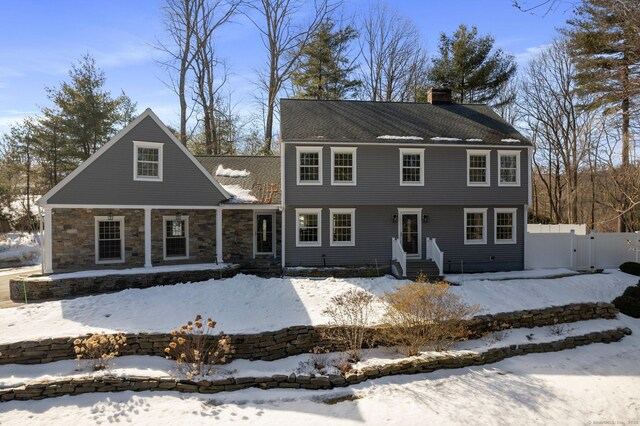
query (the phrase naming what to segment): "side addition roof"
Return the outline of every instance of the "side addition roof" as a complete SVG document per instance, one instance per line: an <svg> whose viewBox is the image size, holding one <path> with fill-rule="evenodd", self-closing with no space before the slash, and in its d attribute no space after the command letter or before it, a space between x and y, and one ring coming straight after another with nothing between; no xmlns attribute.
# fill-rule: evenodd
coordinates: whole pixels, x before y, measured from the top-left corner
<svg viewBox="0 0 640 426"><path fill-rule="evenodd" d="M215 206L232 197L176 138L172 133L149 108L144 112L53 188L37 201L39 205L114 206L140 206L144 205L179 206ZM162 181L138 181L133 179L134 141L154 142L162 144L163 156L163 166Z"/></svg>
<svg viewBox="0 0 640 426"><path fill-rule="evenodd" d="M280 156L196 156L196 158L233 197L226 203L241 204L280 204L281 200L280 179Z"/></svg>
<svg viewBox="0 0 640 426"><path fill-rule="evenodd" d="M283 141L310 142L335 142L390 143L394 142L423 144L478 145L530 146L531 144L524 136L486 105L411 103L355 101L333 101L290 99L282 99L280 104L281 116L281 136Z"/></svg>

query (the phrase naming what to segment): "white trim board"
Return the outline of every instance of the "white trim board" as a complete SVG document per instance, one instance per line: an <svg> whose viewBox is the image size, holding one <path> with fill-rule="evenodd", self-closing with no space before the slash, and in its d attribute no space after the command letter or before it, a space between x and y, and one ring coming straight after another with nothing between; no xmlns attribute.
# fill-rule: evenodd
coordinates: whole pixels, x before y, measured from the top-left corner
<svg viewBox="0 0 640 426"><path fill-rule="evenodd" d="M157 124L194 164L205 176L221 193L227 200L233 197L214 179L212 175L208 173L202 164L198 162L185 146L181 144L171 132L149 107L147 109L123 129L78 167L38 200L36 203L41 206L47 205L48 199L59 191L102 155L142 121L149 116Z"/></svg>
<svg viewBox="0 0 640 426"><path fill-rule="evenodd" d="M46 208L53 209L63 209L67 208L88 209L156 209L154 210L162 209L169 210L174 209L189 210L187 209L196 210L198 209L203 210L282 210L282 206L279 204L232 204L209 206L195 206L173 205L115 205L107 204L103 205L91 204L48 204Z"/></svg>
<svg viewBox="0 0 640 426"><path fill-rule="evenodd" d="M314 145L334 145L338 146L342 145L349 146L363 146L367 145L380 146L401 146L409 148L414 147L450 147L473 148L498 148L503 149L516 148L521 149L532 148L532 144L490 144L460 144L428 143L389 142L362 142L350 140L334 141L329 140L317 141L281 141L282 145L291 144Z"/></svg>

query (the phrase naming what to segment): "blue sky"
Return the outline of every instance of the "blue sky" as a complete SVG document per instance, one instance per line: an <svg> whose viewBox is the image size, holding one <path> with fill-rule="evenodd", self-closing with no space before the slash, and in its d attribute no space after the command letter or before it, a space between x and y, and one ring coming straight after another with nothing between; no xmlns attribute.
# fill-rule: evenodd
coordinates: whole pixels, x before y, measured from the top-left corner
<svg viewBox="0 0 640 426"><path fill-rule="evenodd" d="M164 0L58 0L52 1L21 0L2 2L3 23L0 27L0 133L6 132L9 124L38 111L38 107L48 105L44 86L56 86L67 78L69 67L87 52L94 56L99 67L105 71L107 79L106 87L115 95L123 90L137 103L140 112L149 106L168 124L175 125L178 117L177 99L164 83L166 72L158 65L159 53L151 45L164 38L161 8ZM481 34L492 33L497 46L514 55L521 66L544 45L550 43L557 35L556 28L562 26L572 13L568 5L544 16L521 12L512 6L512 0L396 0L388 3L402 15L412 19L420 31L429 55L436 54L438 37L441 32L452 33L460 23L477 26ZM230 68L229 91L238 113L249 114L255 106L256 70L265 62L265 53L257 31L246 17L240 16L220 32L217 42L220 52ZM368 0L344 0L344 15L357 17L367 8Z"/></svg>

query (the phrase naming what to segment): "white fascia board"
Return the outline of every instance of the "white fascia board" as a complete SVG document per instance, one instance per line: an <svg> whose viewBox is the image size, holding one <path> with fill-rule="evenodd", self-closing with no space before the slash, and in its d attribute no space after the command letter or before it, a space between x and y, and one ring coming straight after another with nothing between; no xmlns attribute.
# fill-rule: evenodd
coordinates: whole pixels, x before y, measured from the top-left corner
<svg viewBox="0 0 640 426"><path fill-rule="evenodd" d="M144 209L148 208L153 209L159 209L174 210L178 209L185 210L271 210L282 210L282 204L232 204L220 205L202 206L168 205L120 205L106 204L102 205L94 204L48 204L47 208L57 208L62 209L66 208L83 209Z"/></svg>
<svg viewBox="0 0 640 426"><path fill-rule="evenodd" d="M230 200L231 196L210 173L208 173L202 164L198 162L185 146L181 144L171 132L150 108L148 108L142 113L127 126L119 132L110 140L72 172L50 190L35 203L41 206L48 205L47 200L60 190L116 143L143 120L148 117L152 118L169 137L221 193L226 198Z"/></svg>
<svg viewBox="0 0 640 426"><path fill-rule="evenodd" d="M412 147L451 147L472 148L476 148L480 149L485 148L498 148L502 149L515 148L531 148L531 145L523 144L504 144L500 145L494 144L490 145L486 144L454 144L409 142L362 142L350 140L342 140L332 141L328 140L308 141L280 141L281 144L313 145L358 146L364 146L368 145L375 146L401 146L409 148Z"/></svg>

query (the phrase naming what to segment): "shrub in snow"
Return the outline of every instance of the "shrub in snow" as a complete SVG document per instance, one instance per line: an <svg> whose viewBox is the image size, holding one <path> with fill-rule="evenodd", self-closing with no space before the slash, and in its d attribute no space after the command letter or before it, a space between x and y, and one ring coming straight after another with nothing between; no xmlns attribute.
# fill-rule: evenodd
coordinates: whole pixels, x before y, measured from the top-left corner
<svg viewBox="0 0 640 426"><path fill-rule="evenodd" d="M490 336L489 340L493 343L502 341L510 335L510 332L507 330L498 330L491 333Z"/></svg>
<svg viewBox="0 0 640 426"><path fill-rule="evenodd" d="M640 318L640 300L633 297L623 295L613 300L613 304L618 308L620 312L626 315L630 316L634 318Z"/></svg>
<svg viewBox="0 0 640 426"><path fill-rule="evenodd" d="M637 286L632 286L625 289L623 296L626 296L634 298L640 300L640 285L635 285Z"/></svg>
<svg viewBox="0 0 640 426"><path fill-rule="evenodd" d="M344 356L332 357L328 350L319 347L315 347L307 361L301 361L296 369L296 373L309 375L313 374L322 375L346 373L353 369L352 365Z"/></svg>
<svg viewBox="0 0 640 426"><path fill-rule="evenodd" d="M472 306L464 303L459 295L449 292L449 284L443 281L428 284L424 276L420 276L416 281L399 287L394 292L386 293L385 297L388 307L385 317L387 326L381 329L382 337L387 344L394 345L399 345L406 356L418 355L422 351L428 349L440 351L446 350L456 341L464 339L470 334L466 326L466 321L479 311L478 305Z"/></svg>
<svg viewBox="0 0 640 426"><path fill-rule="evenodd" d="M197 314L194 321L189 321L176 330L171 330L172 340L164 350L168 359L174 359L178 366L178 370L190 379L200 375L206 375L213 371L213 365L226 363L226 355L230 350L230 339L221 332L217 338L213 336L213 331L217 323L210 318L204 323L200 314Z"/></svg>
<svg viewBox="0 0 640 426"><path fill-rule="evenodd" d="M560 324L554 324L549 327L549 331L552 336L562 336L566 334L572 330L572 328L568 326L569 325L562 323L558 323Z"/></svg>
<svg viewBox="0 0 640 426"><path fill-rule="evenodd" d="M119 354L120 349L126 345L126 335L119 333L114 335L98 334L94 334L85 339L74 339L74 348L76 355L77 361L86 360L91 364L94 370L101 370L108 367L108 361Z"/></svg>
<svg viewBox="0 0 640 426"><path fill-rule="evenodd" d="M633 275L640 276L640 263L634 262L626 262L622 264L619 266L620 271Z"/></svg>
<svg viewBox="0 0 640 426"><path fill-rule="evenodd" d="M373 312L373 305L376 299L374 295L365 291L357 289L352 289L331 299L330 306L322 312L330 318L329 326L325 331L326 337L338 346L344 347L350 361L356 362L360 360L363 346L371 346L372 334L367 332L367 327L371 316Z"/></svg>

